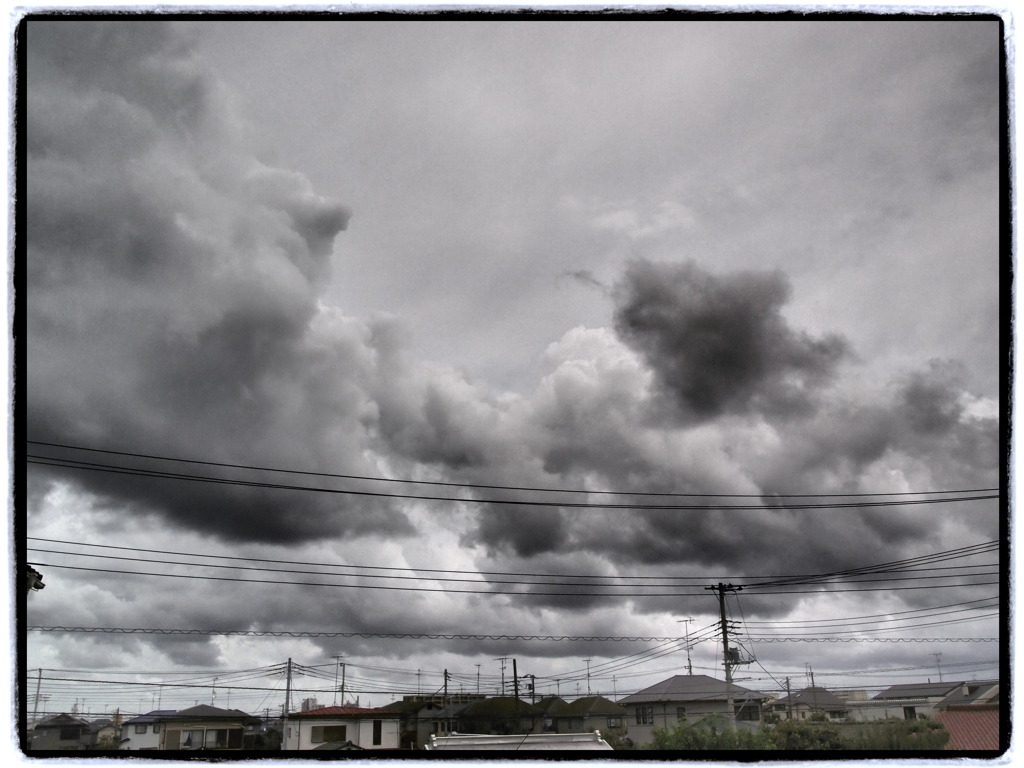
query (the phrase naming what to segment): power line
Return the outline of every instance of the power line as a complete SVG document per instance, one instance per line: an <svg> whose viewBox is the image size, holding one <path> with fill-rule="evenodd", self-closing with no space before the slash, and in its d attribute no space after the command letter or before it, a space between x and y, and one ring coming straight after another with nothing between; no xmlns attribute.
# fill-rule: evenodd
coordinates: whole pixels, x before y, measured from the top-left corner
<svg viewBox="0 0 1024 768"><path fill-rule="evenodd" d="M179 574L95 568L42 562L36 562L40 567L64 569L91 572L141 576L241 583L274 584L281 586L299 586L344 589L366 589L413 592L442 592L450 594L510 595L524 597L614 597L621 598L644 597L667 597L698 596L704 593L696 591L652 592L592 592L576 591L560 592L529 590L473 590L465 589L455 590L442 587L422 587L369 584L344 584L298 581L287 581L187 574ZM933 589L942 585L894 586L890 583L896 579L866 581L886 585L862 588L830 588L826 590L775 590L764 593L773 595L857 592ZM944 586L954 586L964 588L997 585L1000 581L977 581ZM950 577L918 577L922 579L946 578ZM562 586L587 586L583 585L557 585ZM536 582L529 586L539 586Z"/></svg>
<svg viewBox="0 0 1024 768"><path fill-rule="evenodd" d="M73 555L98 559L126 560L132 562L143 562L150 564L178 565L241 571L257 571L286 574L299 574L309 576L348 576L366 579L382 579L424 581L422 576L364 574L339 574L321 571L313 571L204 563L185 562L148 558L138 558L121 555L107 555L73 552L31 547L32 551L52 554ZM441 582L468 583L486 585L501 584L527 586L552 586L621 589L627 585L610 582L573 582L531 581L492 579L488 580L444 577L431 577L430 581ZM916 580L946 578L943 574L931 576L910 576L897 578L891 577L874 581L887 581ZM671 589L681 586L689 586L682 584L664 584L644 583L629 586L653 589ZM963 568L998 567L996 563L987 565L963 566ZM994 570L980 573L964 574L969 576L984 575L995 575ZM701 577L686 577L689 582L707 581ZM941 569L918 569L922 570L943 570Z"/></svg>
<svg viewBox="0 0 1024 768"><path fill-rule="evenodd" d="M319 472L210 461L79 446L50 442L27 440L28 444L78 451L215 467L329 478L429 486L475 489L621 496L703 498L762 498L767 495L777 498L844 498L890 496L944 495L970 493L997 492L1001 488L988 488L930 491L829 494L784 493L756 494L707 494L672 492L643 492L537 487L463 483ZM52 457L35 457L56 459Z"/></svg>
<svg viewBox="0 0 1024 768"><path fill-rule="evenodd" d="M236 556L196 554L177 551L157 550L32 537L27 540L151 554L164 554L185 557L213 559L247 562L367 570L386 570L407 573L433 573L541 578L602 579L606 575L562 574L491 571L478 571L341 564L250 558ZM996 550L998 542L990 541L908 560L880 564L826 574L812 574L766 577L746 576L745 579L769 579L762 582L749 585L745 588L778 584L812 583L822 579L862 573L867 574L910 571L910 566L966 557ZM685 577L645 575L641 576L613 576L617 580L653 579L678 582L673 584L643 586L665 587L670 586L688 586L680 582L704 583L721 577L706 575ZM102 556L86 553L63 553L97 558ZM982 564L968 567L997 567L997 564ZM277 570L246 566L245 570ZM204 565L200 563L173 563L181 565ZM525 584L545 584L545 582L521 582ZM165 562L147 558L144 562ZM32 547L34 551L55 552ZM915 567L914 572L929 570ZM581 584L581 586L599 586L595 584ZM370 578L365 574L357 574L363 578ZM315 574L320 575L346 575L342 574ZM113 558L131 560L135 558ZM310 574L305 571L295 571Z"/></svg>
<svg viewBox="0 0 1024 768"><path fill-rule="evenodd" d="M622 504L564 501L549 501L420 495L294 485L251 480L229 479L206 475L194 475L154 470L129 468L111 465L28 455L26 461L30 464L141 477L208 483L222 485L364 497L425 501L441 501L461 503L582 509L688 511L787 510L812 510L889 507L965 502L999 498L999 494L991 494L937 498L821 503L734 505L712 504Z"/></svg>
<svg viewBox="0 0 1024 768"><path fill-rule="evenodd" d="M460 633L456 634L416 633L302 631L296 630L278 631L266 630L212 630L190 629L53 626L28 626L25 631L40 632L71 633L172 635L316 638L403 639L466 640L573 642L597 642L601 641L626 642L647 642L686 643L677 637L617 636L578 636L479 634ZM769 636L758 641L776 642L833 640L845 642L983 642L994 641L999 638L818 638L807 636ZM712 638L706 637L696 641L691 635L690 643L703 642Z"/></svg>

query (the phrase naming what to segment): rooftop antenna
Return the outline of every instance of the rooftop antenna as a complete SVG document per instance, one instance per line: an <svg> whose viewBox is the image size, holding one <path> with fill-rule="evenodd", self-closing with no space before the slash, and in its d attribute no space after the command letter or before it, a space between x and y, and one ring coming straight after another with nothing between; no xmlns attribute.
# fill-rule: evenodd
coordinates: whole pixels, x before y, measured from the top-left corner
<svg viewBox="0 0 1024 768"><path fill-rule="evenodd" d="M333 703L335 705L337 705L338 686L338 676L341 665L341 660L344 656L339 654L332 657L336 660L336 672ZM342 705L344 705L344 701L342 701Z"/></svg>
<svg viewBox="0 0 1024 768"><path fill-rule="evenodd" d="M684 623L686 640L687 662L687 667L688 675L692 677L692 663L690 653L690 645L688 635L688 624L693 621L693 618L686 618L688 619L678 620L677 623Z"/></svg>

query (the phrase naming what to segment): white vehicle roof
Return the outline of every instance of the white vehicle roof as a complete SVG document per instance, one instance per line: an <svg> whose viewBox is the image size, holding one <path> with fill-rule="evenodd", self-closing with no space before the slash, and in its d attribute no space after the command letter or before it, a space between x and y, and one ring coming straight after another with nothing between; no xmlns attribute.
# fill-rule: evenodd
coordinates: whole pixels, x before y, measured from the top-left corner
<svg viewBox="0 0 1024 768"><path fill-rule="evenodd" d="M431 735L430 743L424 746L428 750L520 750L524 751L547 750L612 750L611 746L601 738L599 731L562 734L554 733L499 735L453 734L446 736Z"/></svg>

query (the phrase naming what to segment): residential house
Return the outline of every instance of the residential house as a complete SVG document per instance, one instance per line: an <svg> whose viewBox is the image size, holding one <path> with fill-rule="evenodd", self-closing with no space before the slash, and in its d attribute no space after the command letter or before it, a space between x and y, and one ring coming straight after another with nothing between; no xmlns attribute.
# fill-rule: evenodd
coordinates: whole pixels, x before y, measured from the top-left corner
<svg viewBox="0 0 1024 768"><path fill-rule="evenodd" d="M379 708L369 708L346 706L331 706L290 714L287 719L283 745L285 750L294 751L331 748L325 745L334 744L336 749L348 743L348 748L377 749L398 749L400 745L401 716L396 711Z"/></svg>
<svg viewBox="0 0 1024 768"><path fill-rule="evenodd" d="M121 727L119 723L109 718L89 722L88 741L88 748L93 749L118 750L121 736Z"/></svg>
<svg viewBox="0 0 1024 768"><path fill-rule="evenodd" d="M261 720L240 710L219 708L207 705L199 705L177 711L160 718L160 750L238 750L251 748Z"/></svg>
<svg viewBox="0 0 1024 768"><path fill-rule="evenodd" d="M566 701L559 697L554 695L543 698L535 704L542 720L542 732L558 732L560 715L568 705Z"/></svg>
<svg viewBox="0 0 1024 768"><path fill-rule="evenodd" d="M538 707L515 697L502 696L477 700L471 702L459 712L457 732L485 735L518 734L542 732L544 722L543 711Z"/></svg>
<svg viewBox="0 0 1024 768"><path fill-rule="evenodd" d="M920 719L933 718L936 713L936 705L961 686L961 682L898 684L886 689L864 702L850 702L847 720L868 721L884 719Z"/></svg>
<svg viewBox="0 0 1024 768"><path fill-rule="evenodd" d="M160 741L163 722L164 717L174 714L175 710L155 710L128 720L122 724L121 735L121 750L155 750L160 749Z"/></svg>
<svg viewBox="0 0 1024 768"><path fill-rule="evenodd" d="M722 716L748 727L759 727L762 717L762 702L769 698L766 694L703 675L677 675L621 699L617 702L627 709L628 738L636 745L652 742L655 727L668 728L681 721L695 722L712 715ZM728 703L731 696L734 708L730 714Z"/></svg>
<svg viewBox="0 0 1024 768"><path fill-rule="evenodd" d="M822 687L812 686L795 693L764 704L764 711L778 716L782 719L801 720L806 720L816 713L824 714L829 720L840 721L844 720L850 707L848 703L843 701L830 691Z"/></svg>
<svg viewBox="0 0 1024 768"><path fill-rule="evenodd" d="M942 723L950 735L946 750L974 752L1001 752L1008 746L1001 744L1003 729L999 680L963 682L935 706L936 712L935 719Z"/></svg>
<svg viewBox="0 0 1024 768"><path fill-rule="evenodd" d="M89 724L86 720L70 714L63 713L41 720L35 725L31 743L31 749L40 751L51 750L83 750L88 748L90 739Z"/></svg>
<svg viewBox="0 0 1024 768"><path fill-rule="evenodd" d="M454 717L466 703L483 699L484 695L459 693L447 696L437 695L406 695L400 700L386 705L380 708L398 714L401 720L400 739L400 749L422 749L429 739L430 735L448 732L457 729L457 722Z"/></svg>
<svg viewBox="0 0 1024 768"><path fill-rule="evenodd" d="M554 716L556 723L556 733L580 733L598 731L603 735L625 736L627 732L626 708L601 696L594 695L580 698L558 708Z"/></svg>

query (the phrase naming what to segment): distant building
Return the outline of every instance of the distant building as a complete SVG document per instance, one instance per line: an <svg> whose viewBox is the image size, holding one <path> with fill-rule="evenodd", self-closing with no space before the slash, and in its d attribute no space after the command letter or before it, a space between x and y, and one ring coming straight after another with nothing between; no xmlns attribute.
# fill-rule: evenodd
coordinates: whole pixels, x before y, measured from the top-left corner
<svg viewBox="0 0 1024 768"><path fill-rule="evenodd" d="M732 683L730 687L723 681L703 675L677 675L619 700L619 704L626 708L629 739L636 745L652 742L655 727L668 728L681 721L696 722L706 717L718 715L748 726L758 726L762 718L762 702L769 698L766 694ZM731 695L734 710L729 712L728 701Z"/></svg>
<svg viewBox="0 0 1024 768"><path fill-rule="evenodd" d="M174 714L175 710L155 710L125 721L122 725L121 734L121 750L156 750L160 748L160 742L163 718Z"/></svg>
<svg viewBox="0 0 1024 768"><path fill-rule="evenodd" d="M66 713L62 713L40 721L35 725L31 743L31 749L43 751L58 750L84 750L88 748L90 740L89 723L84 719Z"/></svg>
<svg viewBox="0 0 1024 768"><path fill-rule="evenodd" d="M627 731L626 717L628 713L625 707L601 696L588 696L577 699L558 708L554 714L558 733L580 733L598 731L603 735L625 736Z"/></svg>
<svg viewBox="0 0 1024 768"><path fill-rule="evenodd" d="M223 709L207 705L199 705L177 711L160 718L160 750L240 750L250 748L257 730L261 723L260 719L239 710Z"/></svg>
<svg viewBox="0 0 1024 768"><path fill-rule="evenodd" d="M432 734L444 734L458 729L458 716L468 703L485 699L485 695L460 693L447 696L439 695L406 695L401 700L385 705L381 709L397 714L401 722L400 749L422 749Z"/></svg>
<svg viewBox="0 0 1024 768"><path fill-rule="evenodd" d="M891 686L870 699L860 702L850 702L847 720L868 721L887 719L905 719L909 720L933 718L936 713L936 705L963 684L952 680L951 682L902 684Z"/></svg>
<svg viewBox="0 0 1024 768"><path fill-rule="evenodd" d="M804 689L794 694L766 703L764 707L765 712L777 715L782 719L805 720L811 717L816 713L824 714L828 719L840 721L846 718L850 705L825 688L813 686Z"/></svg>

